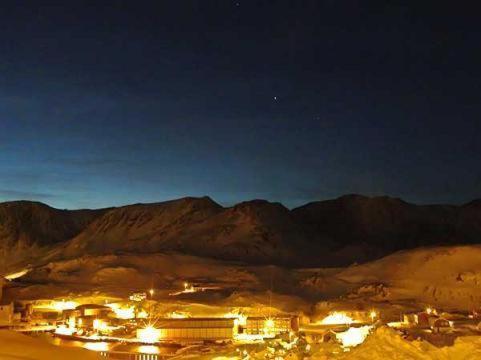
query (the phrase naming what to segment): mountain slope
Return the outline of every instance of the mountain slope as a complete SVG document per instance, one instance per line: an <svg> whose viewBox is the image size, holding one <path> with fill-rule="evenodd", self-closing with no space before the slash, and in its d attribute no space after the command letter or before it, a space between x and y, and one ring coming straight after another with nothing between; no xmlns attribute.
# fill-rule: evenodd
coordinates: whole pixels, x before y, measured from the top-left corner
<svg viewBox="0 0 481 360"><path fill-rule="evenodd" d="M181 246L178 236L185 228L204 221L208 218L222 211L222 207L206 196L205 198L186 198L158 203L148 204L136 204L113 209L109 211L95 221L69 243L66 248L66 253L76 253L81 250L93 253L109 253L120 250L127 251L152 252L172 247L176 244Z"/></svg>
<svg viewBox="0 0 481 360"><path fill-rule="evenodd" d="M463 206L441 205L414 205L395 198L383 197L375 197L371 198L358 195L348 195L337 199L311 203L295 209L292 212L297 221L314 230L314 234L323 234L330 237L339 248L354 244L363 244L370 248L374 256L384 255L389 252L421 246L430 245L473 243L481 241L481 206L479 202L474 202Z"/></svg>
<svg viewBox="0 0 481 360"><path fill-rule="evenodd" d="M357 266L351 266L341 271L336 277L349 284L384 284L387 295L385 300L400 301L415 299L419 302L447 308L471 310L479 307L481 300L481 293L478 288L481 283L481 245L466 245L464 246L426 247L398 252L378 260Z"/></svg>
<svg viewBox="0 0 481 360"><path fill-rule="evenodd" d="M116 252L150 253L164 251L180 251L185 253L217 258L250 262L294 263L299 262L300 249L308 243L302 229L291 217L289 210L281 205L260 200L241 203L231 208L224 208L214 202L209 198L186 198L161 203L134 205L111 210L93 223L67 245L64 254L73 255L85 252L106 254Z"/></svg>
<svg viewBox="0 0 481 360"><path fill-rule="evenodd" d="M92 211L88 210L70 211L53 209L44 204L29 202L14 202L0 204L0 248L3 254L2 259L30 257L38 256L37 249L57 247L51 255L57 259L65 257L74 257L87 253L91 254L177 252L220 259L258 263L308 267L313 266L340 266L379 258L395 251L423 246L481 243L481 201L473 201L462 206L444 205L414 205L395 198L348 195L337 199L310 203L292 210L286 209L283 205L262 200L247 201L225 209L208 197L196 198L191 197L158 203L129 205L123 207Z"/></svg>
<svg viewBox="0 0 481 360"><path fill-rule="evenodd" d="M9 202L0 203L0 250L1 254L0 259L3 263L22 259L35 256L37 252L44 248L49 248L70 239L79 233L97 217L104 213L104 210L80 210L72 211L55 209L41 203L24 201Z"/></svg>

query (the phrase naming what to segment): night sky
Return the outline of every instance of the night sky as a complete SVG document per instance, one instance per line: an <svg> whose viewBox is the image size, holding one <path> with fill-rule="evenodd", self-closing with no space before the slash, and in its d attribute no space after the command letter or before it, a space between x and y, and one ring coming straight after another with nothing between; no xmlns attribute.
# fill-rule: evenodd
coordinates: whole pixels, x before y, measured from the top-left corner
<svg viewBox="0 0 481 360"><path fill-rule="evenodd" d="M289 207L351 193L396 196L415 203L461 203L481 197L481 28L478 9L468 7L468 2L416 1L248 1L210 0L106 1L11 1L0 2L0 201L19 199L38 200L60 208L100 207L139 202L153 202L186 196L208 195L225 206L257 197L280 202Z"/></svg>

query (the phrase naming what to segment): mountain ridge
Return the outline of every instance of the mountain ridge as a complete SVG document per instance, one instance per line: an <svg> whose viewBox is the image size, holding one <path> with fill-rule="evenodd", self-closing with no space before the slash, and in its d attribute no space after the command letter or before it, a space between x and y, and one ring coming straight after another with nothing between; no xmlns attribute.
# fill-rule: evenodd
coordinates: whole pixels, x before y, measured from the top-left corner
<svg viewBox="0 0 481 360"><path fill-rule="evenodd" d="M95 210L59 210L38 202L20 201L0 203L0 248L5 259L13 253L31 252L35 259L35 249L56 249L59 256L73 257L86 253L90 254L177 252L226 260L294 266L337 266L374 259L399 250L431 245L471 244L481 242L481 200L474 200L462 205L416 205L397 198L385 196L371 197L355 194L348 194L335 199L311 202L290 210L280 203L259 199L242 202L229 207L224 207L208 197L189 197L154 203L142 203Z"/></svg>

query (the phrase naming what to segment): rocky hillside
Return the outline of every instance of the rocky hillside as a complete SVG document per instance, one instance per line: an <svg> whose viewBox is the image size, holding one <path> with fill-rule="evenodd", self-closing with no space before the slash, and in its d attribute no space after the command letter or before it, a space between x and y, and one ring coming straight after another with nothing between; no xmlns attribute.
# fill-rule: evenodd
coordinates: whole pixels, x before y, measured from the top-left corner
<svg viewBox="0 0 481 360"><path fill-rule="evenodd" d="M258 263L272 262L277 263L300 263L301 255L309 244L301 226L294 221L288 209L279 204L260 200L241 203L231 208L224 208L207 197L202 198L187 198L155 204L139 204L111 210L96 220L66 246L64 254L75 255L87 252L98 254L117 252L152 253L162 251L175 251L209 257Z"/></svg>
<svg viewBox="0 0 481 360"><path fill-rule="evenodd" d="M5 258L15 250L17 254L27 249L48 248L56 247L55 256L74 257L84 254L149 253L172 251L227 260L235 260L253 263L269 263L293 266L325 266L344 265L380 257L397 250L429 245L481 243L481 201L474 201L463 206L441 205L414 205L395 198L383 197L370 198L358 195L349 195L332 200L316 202L291 210L278 203L256 200L241 203L232 207L224 208L209 198L187 198L152 204L138 204L109 209L92 211L86 210L74 211L56 210L40 203L22 202L0 203L0 245Z"/></svg>
<svg viewBox="0 0 481 360"><path fill-rule="evenodd" d="M9 260L19 260L23 258L27 258L31 255L35 255L37 251L46 248L50 248L56 244L63 243L80 233L95 219L104 214L106 210L78 210L72 211L55 209L41 203L24 201L9 202L0 203L0 247L1 255L0 260L2 263Z"/></svg>
<svg viewBox="0 0 481 360"><path fill-rule="evenodd" d="M82 231L96 218L104 214L108 210L78 210L72 211L55 209L41 203L24 201L19 201L15 202L10 202L0 203L0 240L2 245L13 246L19 243L30 245L36 244L40 246L50 245L66 241L70 239Z"/></svg>
<svg viewBox="0 0 481 360"><path fill-rule="evenodd" d="M441 205L416 205L408 203L400 199L387 197L368 197L357 195L347 195L337 199L311 203L293 210L292 214L298 222L313 230L314 237L319 235L326 236L333 240L337 247L342 248L346 246L363 244L370 252L373 257L380 256L396 250L405 249L428 245L445 245L475 243L481 242L481 201L474 201L463 206Z"/></svg>

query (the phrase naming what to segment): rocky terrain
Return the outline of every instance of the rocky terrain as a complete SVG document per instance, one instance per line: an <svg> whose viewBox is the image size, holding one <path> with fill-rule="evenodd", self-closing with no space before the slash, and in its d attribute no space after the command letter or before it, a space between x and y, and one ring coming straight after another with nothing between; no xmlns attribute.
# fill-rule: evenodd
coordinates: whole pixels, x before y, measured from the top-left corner
<svg viewBox="0 0 481 360"><path fill-rule="evenodd" d="M9 264L24 261L34 261L38 259L39 253L66 242L84 230L94 220L108 211L108 209L96 210L58 210L41 203L26 201L17 201L0 203L0 257L1 265L5 266Z"/></svg>
<svg viewBox="0 0 481 360"><path fill-rule="evenodd" d="M72 298L86 296L111 296L124 298L131 294L154 286L158 299L182 299L189 303L205 303L226 306L248 306L256 298L259 303L271 303L280 309L323 314L331 310L347 308L358 309L373 307L384 309L384 313L399 309L395 306L417 308L429 305L445 309L470 310L479 308L481 297L479 289L481 282L481 245L466 245L466 246L432 247L401 251L375 261L343 268L329 268L291 269L270 265L248 265L230 261L218 260L175 253L104 255L86 255L71 259L55 261L34 268L20 279L7 284L7 298L18 299L57 298ZM173 297L169 296L174 289L181 290L185 281L212 290Z"/></svg>
<svg viewBox="0 0 481 360"><path fill-rule="evenodd" d="M347 195L337 199L310 203L291 211L297 221L312 229L314 234L322 235L321 242L324 237L329 237L339 247L357 244L362 244L371 251L368 257L374 257L398 250L431 245L450 245L464 243L481 243L481 201L476 200L461 206L445 205L417 205L409 203L397 198L383 197L368 197L357 195Z"/></svg>
<svg viewBox="0 0 481 360"><path fill-rule="evenodd" d="M39 259L58 260L78 257L82 255L137 254L171 252L256 264L274 264L292 267L312 267L343 266L379 258L398 250L434 245L476 244L481 238L481 201L475 201L461 206L445 205L414 205L395 198L348 195L332 200L315 202L290 210L280 204L261 200L247 201L231 207L223 207L209 198L187 198L151 204L138 204L102 210L58 210L40 203L21 201L0 204L0 246L4 266Z"/></svg>
<svg viewBox="0 0 481 360"><path fill-rule="evenodd" d="M56 210L42 204L25 202L5 203L1 205L0 231L2 235L5 267L22 275L4 282L3 301L70 299L80 303L121 301L133 294L153 289L151 300L157 314L164 316L175 313L191 316L221 316L239 309L254 316L279 313L295 313L313 322L319 321L332 311L354 312L376 310L385 322L397 320L403 312L433 307L441 311L471 311L481 304L481 244L476 244L479 232L480 203L476 201L462 206L441 205L419 206L390 198L371 198L352 195L333 200L313 203L291 211L280 204L256 200L225 208L208 198L188 198L153 204L137 204L113 209L72 211ZM427 359L451 358L451 353L474 354L479 339L457 340L453 347L440 349L425 342L408 342L393 330L382 327L375 330L365 343L349 352L339 354L339 358L377 358L396 355ZM313 358L329 358L331 349L313 346Z"/></svg>

